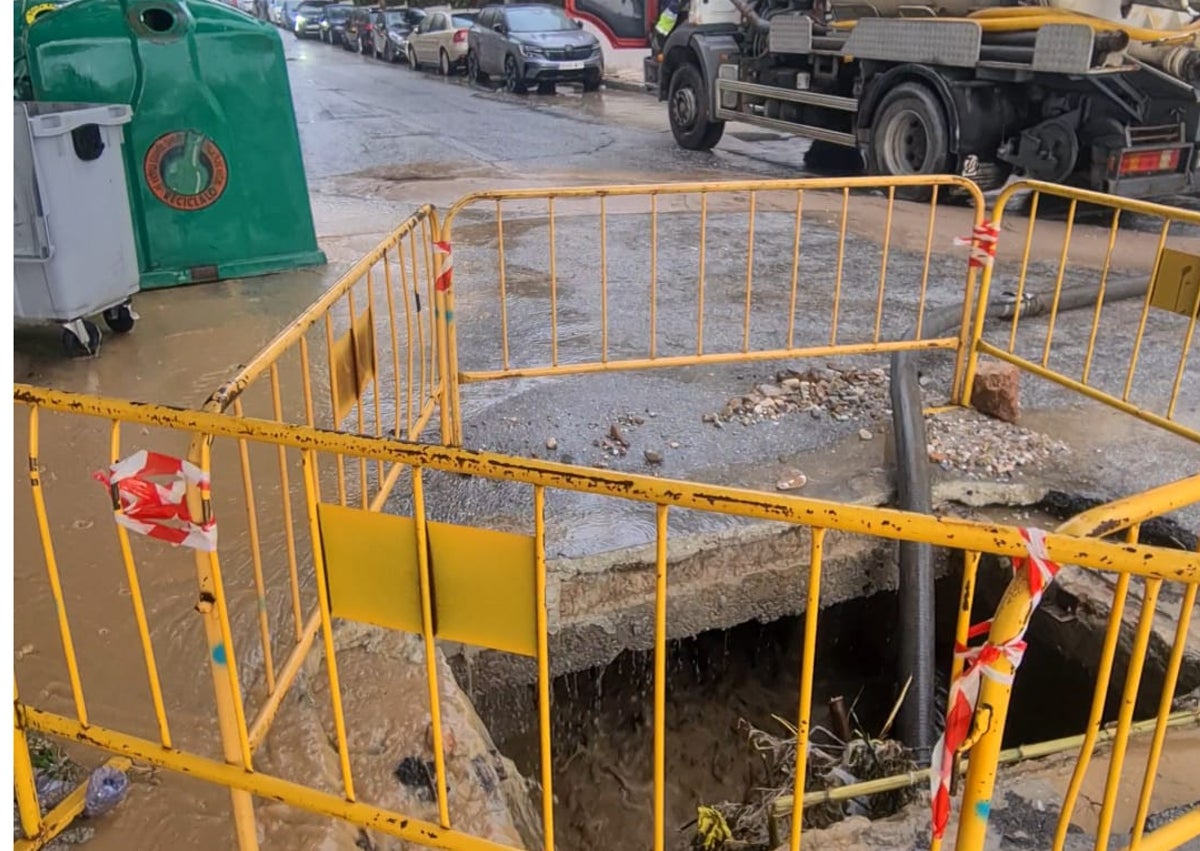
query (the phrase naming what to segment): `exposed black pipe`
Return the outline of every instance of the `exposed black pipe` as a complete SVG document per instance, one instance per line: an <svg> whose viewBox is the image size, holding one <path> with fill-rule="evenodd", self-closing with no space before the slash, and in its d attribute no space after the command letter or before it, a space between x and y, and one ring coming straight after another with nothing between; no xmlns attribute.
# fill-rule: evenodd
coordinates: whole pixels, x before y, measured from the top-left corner
<svg viewBox="0 0 1200 851"><path fill-rule="evenodd" d="M918 763L927 764L938 727L935 715L935 591L932 546L902 541L899 548L898 600L900 626L900 659L898 683L910 683L897 726L902 741L911 748ZM917 371L917 352L901 351L891 357L891 395L899 508L930 514L932 510L932 494L924 416ZM954 306L929 312L923 324L924 337L944 336L961 323L962 307ZM1058 313L1095 305L1099 284L1063 288L1058 299ZM1145 296L1147 281L1143 278L1125 278L1106 283L1104 303ZM1011 319L1017 311L1017 300L1008 294L991 299L985 312L985 319ZM1053 294L1026 295L1020 305L1020 316L1032 317L1048 313L1053 305ZM915 338L915 328L908 333L907 339Z"/></svg>

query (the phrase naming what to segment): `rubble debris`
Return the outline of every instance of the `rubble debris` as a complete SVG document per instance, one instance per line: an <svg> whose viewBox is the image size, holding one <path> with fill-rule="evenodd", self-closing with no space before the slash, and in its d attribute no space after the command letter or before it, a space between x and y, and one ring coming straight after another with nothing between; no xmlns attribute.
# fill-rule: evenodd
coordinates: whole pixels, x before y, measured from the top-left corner
<svg viewBox="0 0 1200 851"><path fill-rule="evenodd" d="M1009 423L1017 423L1020 413L1020 372L1014 364L985 360L981 360L978 364L971 396L971 404L979 412Z"/></svg>
<svg viewBox="0 0 1200 851"><path fill-rule="evenodd" d="M955 470L971 478L1010 478L1023 467L1047 461L1070 451L1066 444L1034 431L964 409L926 418L929 458L944 470Z"/></svg>
<svg viewBox="0 0 1200 851"><path fill-rule="evenodd" d="M802 372L791 370L778 373L774 383L759 383L750 393L730 399L720 413L706 415L705 421L751 424L766 421L775 421L792 412L809 412L815 419L827 414L834 419L843 422L853 419L880 420L890 415L887 372L883 368L866 369L825 367L808 369Z"/></svg>
<svg viewBox="0 0 1200 851"><path fill-rule="evenodd" d="M700 805L691 846L698 851L770 851L788 840L789 818L776 815L776 800L794 793L797 738L796 728L776 715L775 719L787 732L782 736L772 735L742 720L738 730L746 736L749 763L759 767L742 801ZM917 766L907 748L895 740L871 737L858 729L846 741L824 727L814 725L810 739L805 782L806 791L819 791L914 771ZM803 827L820 830L851 817L882 818L894 814L918 798L919 790L912 786L891 792L841 801L827 801L804 809Z"/></svg>
<svg viewBox="0 0 1200 851"><path fill-rule="evenodd" d="M647 464L660 464L664 461L662 454L653 450L648 449L644 451L644 457Z"/></svg>
<svg viewBox="0 0 1200 851"><path fill-rule="evenodd" d="M744 426L777 421L789 415L808 413L813 419L863 423L857 432L860 440L869 441L884 432L886 421L891 418L889 374L884 368L863 369L828 366L801 371L789 370L778 373L774 384L759 383L749 393L731 398L720 411L704 415L704 421L719 427L724 423L739 423ZM1007 421L1020 413L1015 385L1006 378L991 379L989 375L1007 374L1007 370L983 370L984 381L975 385L989 388L984 394L996 407L987 415L964 408L926 417L929 459L943 469L974 478L1012 479L1024 467L1040 464L1070 450L1065 444Z"/></svg>
<svg viewBox="0 0 1200 851"><path fill-rule="evenodd" d="M547 450L552 451L556 451L558 447L558 443L556 438L551 437L546 440L546 446Z"/></svg>
<svg viewBox="0 0 1200 851"><path fill-rule="evenodd" d="M776 486L777 490L784 492L793 491L801 489L807 484L807 478L804 473L797 471L792 471L791 476L777 482Z"/></svg>

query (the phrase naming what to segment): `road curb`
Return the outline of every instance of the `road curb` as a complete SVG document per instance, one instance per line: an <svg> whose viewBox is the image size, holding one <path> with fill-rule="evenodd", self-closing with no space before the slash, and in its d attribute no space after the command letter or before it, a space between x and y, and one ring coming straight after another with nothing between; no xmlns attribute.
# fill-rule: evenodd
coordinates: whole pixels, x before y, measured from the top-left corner
<svg viewBox="0 0 1200 851"><path fill-rule="evenodd" d="M605 77L603 83L606 89L631 92L641 94L651 94L644 83L621 79L613 77Z"/></svg>

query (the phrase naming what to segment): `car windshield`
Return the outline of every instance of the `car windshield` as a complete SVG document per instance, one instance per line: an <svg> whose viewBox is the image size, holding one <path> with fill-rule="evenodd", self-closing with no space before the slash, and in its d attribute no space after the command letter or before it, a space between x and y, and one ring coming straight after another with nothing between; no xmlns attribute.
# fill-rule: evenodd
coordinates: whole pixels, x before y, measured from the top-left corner
<svg viewBox="0 0 1200 851"><path fill-rule="evenodd" d="M325 11L326 18L333 21L344 21L349 15L350 11L348 8L340 7L328 7Z"/></svg>
<svg viewBox="0 0 1200 851"><path fill-rule="evenodd" d="M319 16L322 10L322 6L303 4L298 9L298 14L299 14L307 18L314 18Z"/></svg>
<svg viewBox="0 0 1200 851"><path fill-rule="evenodd" d="M575 28L574 23L561 10L551 7L511 8L504 13L510 32L550 32L570 30Z"/></svg>
<svg viewBox="0 0 1200 851"><path fill-rule="evenodd" d="M385 17L386 23L390 26L396 26L409 27L414 25L419 21L421 16L413 13L408 10L387 11Z"/></svg>
<svg viewBox="0 0 1200 851"><path fill-rule="evenodd" d="M452 16L452 26L456 28L468 28L473 25L477 17L476 13L466 13L464 14L456 14Z"/></svg>

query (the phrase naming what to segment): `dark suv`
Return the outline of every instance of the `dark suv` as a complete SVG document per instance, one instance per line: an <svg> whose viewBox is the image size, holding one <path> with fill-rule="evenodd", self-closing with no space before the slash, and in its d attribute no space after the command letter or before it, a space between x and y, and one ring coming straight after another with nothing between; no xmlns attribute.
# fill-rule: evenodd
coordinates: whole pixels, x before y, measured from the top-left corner
<svg viewBox="0 0 1200 851"><path fill-rule="evenodd" d="M352 9L345 27L342 43L344 49L369 55L374 52L373 41L371 36L372 26L371 16L379 9L375 7L363 7L359 6Z"/></svg>
<svg viewBox="0 0 1200 851"><path fill-rule="evenodd" d="M293 27L293 32L297 39L319 37L321 31L320 24L325 4L314 2L303 2L296 10Z"/></svg>
<svg viewBox="0 0 1200 851"><path fill-rule="evenodd" d="M320 37L323 42L333 45L342 44L346 25L353 9L352 5L339 3L326 6L320 24Z"/></svg>
<svg viewBox="0 0 1200 851"><path fill-rule="evenodd" d="M589 92L599 89L603 72L603 59L600 44L594 36L582 31L582 24L571 19L558 7L540 4L489 6L482 11L468 35L467 70L472 81L485 82L492 76L503 78L509 91L523 94L530 85L536 85L541 93L552 92L557 82L578 82Z"/></svg>

